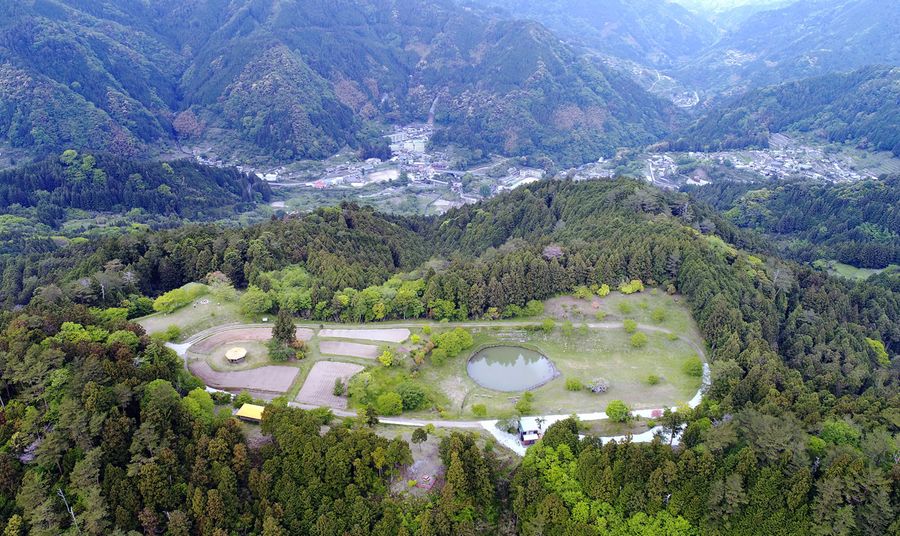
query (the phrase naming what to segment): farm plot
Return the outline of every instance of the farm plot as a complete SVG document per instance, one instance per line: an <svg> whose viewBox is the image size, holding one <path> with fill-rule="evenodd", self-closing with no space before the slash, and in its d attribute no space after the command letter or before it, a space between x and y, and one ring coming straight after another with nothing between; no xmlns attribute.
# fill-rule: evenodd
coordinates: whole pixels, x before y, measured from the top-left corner
<svg viewBox="0 0 900 536"><path fill-rule="evenodd" d="M314 364L295 400L301 403L322 407L347 408L347 399L333 394L335 382L340 377L345 383L354 375L364 369L362 366L350 363L341 362L319 361Z"/></svg>
<svg viewBox="0 0 900 536"><path fill-rule="evenodd" d="M410 335L409 329L403 328L367 329L345 329L325 328L320 330L319 337L324 338L332 338L355 339L394 343L400 343L405 341Z"/></svg>
<svg viewBox="0 0 900 536"><path fill-rule="evenodd" d="M369 359L375 359L379 354L379 347L373 345L356 343L339 341L323 341L319 343L319 349L320 353L328 355L348 356Z"/></svg>
<svg viewBox="0 0 900 536"><path fill-rule="evenodd" d="M239 327L214 334L198 342L190 347L190 351L196 353L207 354L224 345L238 342L257 341L266 341L272 338L272 327ZM297 338L301 340L307 341L311 339L313 335L313 330L306 328L297 328Z"/></svg>
<svg viewBox="0 0 900 536"><path fill-rule="evenodd" d="M253 369L240 371L220 372L213 370L206 361L196 361L189 364L190 371L197 376L207 385L214 388L226 390L245 389L253 391L282 393L288 390L299 372L299 368L287 366L266 366Z"/></svg>

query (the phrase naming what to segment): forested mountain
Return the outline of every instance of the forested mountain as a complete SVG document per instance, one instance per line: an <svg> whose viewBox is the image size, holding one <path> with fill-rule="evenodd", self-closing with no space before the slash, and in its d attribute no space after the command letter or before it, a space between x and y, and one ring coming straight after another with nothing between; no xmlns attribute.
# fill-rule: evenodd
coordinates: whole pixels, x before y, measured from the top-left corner
<svg viewBox="0 0 900 536"><path fill-rule="evenodd" d="M708 20L668 1L650 0L629 1L625 0L475 0L477 4L498 7L507 16L537 20L565 39L591 48L602 53L634 61L640 64L659 67L672 66L697 54L715 42L719 32Z"/></svg>
<svg viewBox="0 0 900 536"><path fill-rule="evenodd" d="M668 129L672 109L623 77L585 59L540 25L526 21L510 21L462 8L448 0L350 0L336 4L325 0L199 1L154 3L45 0L31 3L4 1L0 22L0 128L11 144L49 153L72 147L132 154L180 138L198 138L214 125L235 133L261 151L282 158L320 158L369 138L368 121L426 121L433 110L439 129L438 140L514 155L545 153L570 164L613 153L616 146L647 143Z"/></svg>
<svg viewBox="0 0 900 536"><path fill-rule="evenodd" d="M127 530L175 534L261 533L266 534L664 534L668 535L891 534L899 530L896 432L900 429L897 361L900 350L900 295L884 287L854 285L776 258L758 257L734 247L756 242L681 193L665 193L635 181L539 182L436 219L390 219L350 204L240 230L197 227L103 240L96 248L46 256L24 267L30 280L56 270L58 282L102 280L108 293L73 292L46 279L26 310L0 318L0 366L4 406L0 411L0 520L8 534L81 532L95 535ZM446 484L420 500L388 494L388 478L411 461L406 443L377 438L360 418L322 430L329 416L272 405L263 416L264 443L247 444L230 419L214 417L213 402L182 369L178 358L127 320L127 309L103 309L132 294L170 289L209 270L223 270L239 285L265 285L266 271L296 263L308 270L315 309L301 313L317 319L345 306L339 295L369 296L388 277L412 270L432 253L454 258L418 271L425 283L403 300L420 300L419 316L479 316L487 307L505 308L585 285L636 278L678 291L690 307L707 344L713 370L711 387L699 408L677 413L687 421L682 446L583 440L570 420L552 426L507 480L493 457L464 435L451 434L439 449L447 469ZM2 279L7 297L20 269L7 267ZM388 315L399 315L395 288Z"/></svg>
<svg viewBox="0 0 900 536"><path fill-rule="evenodd" d="M726 182L688 188L692 196L711 204L738 226L754 229L773 237L783 253L806 263L820 259L833 259L859 267L882 268L893 263L900 263L900 177L896 176L878 180L867 180L852 184L809 182L780 182L759 184Z"/></svg>
<svg viewBox="0 0 900 536"><path fill-rule="evenodd" d="M31 251L44 251L55 248L49 236L61 234L60 227L73 211L87 214L106 213L126 213L136 208L138 213L190 220L206 220L231 216L271 197L271 190L266 183L255 177L230 169L214 168L183 160L166 163L134 160L102 153L95 155L68 150L59 155L16 169L0 172L0 253L23 253Z"/></svg>
<svg viewBox="0 0 900 536"><path fill-rule="evenodd" d="M754 90L716 105L695 122L676 134L668 145L673 150L683 151L688 150L711 151L749 147L768 147L770 134L782 132L795 132L806 133L833 142L851 143L870 150L889 151L900 157L900 67L867 67L850 73L838 73Z"/></svg>
<svg viewBox="0 0 900 536"><path fill-rule="evenodd" d="M900 6L897 2L878 0L802 0L784 7L760 12L747 19L737 28L727 34L713 46L672 75L708 92L720 89L732 92L835 72L852 70L868 65L900 65L900 44L895 29L900 23Z"/></svg>

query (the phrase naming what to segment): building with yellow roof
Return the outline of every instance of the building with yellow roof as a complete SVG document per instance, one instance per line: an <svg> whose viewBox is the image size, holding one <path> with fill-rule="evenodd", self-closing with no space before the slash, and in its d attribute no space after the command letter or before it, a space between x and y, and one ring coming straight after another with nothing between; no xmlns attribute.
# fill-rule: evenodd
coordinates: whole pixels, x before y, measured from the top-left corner
<svg viewBox="0 0 900 536"><path fill-rule="evenodd" d="M244 403L241 407L235 414L236 417L243 421L257 423L261 422L264 410L264 406Z"/></svg>

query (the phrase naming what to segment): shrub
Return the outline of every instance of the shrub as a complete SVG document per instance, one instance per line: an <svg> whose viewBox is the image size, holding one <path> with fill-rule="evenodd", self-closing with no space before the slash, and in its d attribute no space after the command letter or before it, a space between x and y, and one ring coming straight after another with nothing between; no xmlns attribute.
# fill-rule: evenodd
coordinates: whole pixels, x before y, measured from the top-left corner
<svg viewBox="0 0 900 536"><path fill-rule="evenodd" d="M333 390L333 396L343 396L346 391L346 386L341 378L336 378L334 383Z"/></svg>
<svg viewBox="0 0 900 536"><path fill-rule="evenodd" d="M487 414L487 409L485 404L477 403L479 404L473 404L471 409L473 414L478 417L485 417Z"/></svg>
<svg viewBox="0 0 900 536"><path fill-rule="evenodd" d="M530 392L524 392L518 401L516 402L515 407L516 411L523 415L526 415L532 412L534 395Z"/></svg>
<svg viewBox="0 0 900 536"><path fill-rule="evenodd" d="M702 362L699 357L695 356L690 358L684 363L683 367L683 371L688 375L694 377L702 377L703 373L703 367Z"/></svg>
<svg viewBox="0 0 900 536"><path fill-rule="evenodd" d="M418 483L417 480L413 479L411 479L407 481L407 486L410 488L416 487Z"/></svg>
<svg viewBox="0 0 900 536"><path fill-rule="evenodd" d="M375 408L380 415L391 416L400 415L403 410L403 402L401 397L398 393L392 392L386 392L377 397L375 404Z"/></svg>
<svg viewBox="0 0 900 536"><path fill-rule="evenodd" d="M551 319L548 318L543 320L541 324L541 328L545 334L549 334L554 330L555 326L555 322Z"/></svg>
<svg viewBox="0 0 900 536"><path fill-rule="evenodd" d="M668 332L667 337L670 341L676 341L680 338L679 337L676 333L669 333Z"/></svg>
<svg viewBox="0 0 900 536"><path fill-rule="evenodd" d="M610 289L609 285L605 284L602 284L596 292L599 297L605 297L610 294Z"/></svg>
<svg viewBox="0 0 900 536"><path fill-rule="evenodd" d="M397 391L401 398L404 411L410 411L419 409L427 402L428 396L424 389L416 383L410 382L405 382L398 386Z"/></svg>
<svg viewBox="0 0 900 536"><path fill-rule="evenodd" d="M634 279L627 283L620 284L619 291L624 294L631 294L644 291L643 283L638 279Z"/></svg>
<svg viewBox="0 0 900 536"><path fill-rule="evenodd" d="M182 332L181 328L176 325L171 325L166 328L164 335L164 339L170 342L173 342L181 338Z"/></svg>
<svg viewBox="0 0 900 536"><path fill-rule="evenodd" d="M584 387L583 383L580 379L576 378L567 378L565 382L565 386L566 390L571 391L581 391Z"/></svg>
<svg viewBox="0 0 900 536"><path fill-rule="evenodd" d="M654 322L658 323L662 323L666 318L666 311L661 308L655 308L651 314L651 318Z"/></svg>
<svg viewBox="0 0 900 536"><path fill-rule="evenodd" d="M390 367L394 364L395 356L393 352L389 349L385 349L382 353L378 358L378 361L385 367Z"/></svg>
<svg viewBox="0 0 900 536"><path fill-rule="evenodd" d="M564 337L569 338L574 334L574 325L570 320L566 320L561 327L561 331Z"/></svg>
<svg viewBox="0 0 900 536"><path fill-rule="evenodd" d="M660 383L660 377L654 374L651 374L647 377L646 382L647 384L653 386L651 385L656 385Z"/></svg>
<svg viewBox="0 0 900 536"><path fill-rule="evenodd" d="M444 349L440 348L434 348L431 353L431 359L432 363L436 366L441 366L446 362L447 358L447 353Z"/></svg>
<svg viewBox="0 0 900 536"><path fill-rule="evenodd" d="M419 427L413 431L411 439L413 443L418 444L427 441L428 435L427 431L423 428Z"/></svg>
<svg viewBox="0 0 900 536"><path fill-rule="evenodd" d="M247 390L242 390L238 395L234 397L233 404L234 408L240 408L242 405L250 403L252 404L254 400L252 396Z"/></svg>
<svg viewBox="0 0 900 536"><path fill-rule="evenodd" d="M431 326L428 325L424 325L422 329L423 334L428 335L432 334L432 330Z"/></svg>
<svg viewBox="0 0 900 536"><path fill-rule="evenodd" d="M420 344L421 340L421 337L417 334L413 334L410 339L411 343L414 344Z"/></svg>
<svg viewBox="0 0 900 536"><path fill-rule="evenodd" d="M629 418L630 410L621 400L611 400L607 406L606 413L610 420L621 423L626 422Z"/></svg>
<svg viewBox="0 0 900 536"><path fill-rule="evenodd" d="M596 311L594 316L597 321L602 321L606 318L607 314L605 311L599 310L597 311Z"/></svg>
<svg viewBox="0 0 900 536"><path fill-rule="evenodd" d="M586 300L590 300L593 296L593 292L587 287L582 285L577 287L574 292L574 297L578 299Z"/></svg>
<svg viewBox="0 0 900 536"><path fill-rule="evenodd" d="M474 343L472 336L467 330L458 327L451 331L436 335L432 340L437 348L445 350L448 357L454 357L464 350L471 348Z"/></svg>
<svg viewBox="0 0 900 536"><path fill-rule="evenodd" d="M647 336L641 332L637 332L632 335L630 343L633 348L642 348L646 345L648 341Z"/></svg>
<svg viewBox="0 0 900 536"><path fill-rule="evenodd" d="M618 308L621 313L626 315L632 313L633 309L633 308L630 303L626 302L623 301L618 304Z"/></svg>
<svg viewBox="0 0 900 536"><path fill-rule="evenodd" d="M267 344L269 357L272 361L279 362L285 362L295 358L298 356L297 350L290 346L282 343L272 338Z"/></svg>
<svg viewBox="0 0 900 536"><path fill-rule="evenodd" d="M536 300L531 300L527 302L523 312L525 316L531 317L540 315L544 313L544 305L542 301Z"/></svg>
<svg viewBox="0 0 900 536"><path fill-rule="evenodd" d="M623 321L623 326L626 332L630 334L630 333L634 333L637 329L637 322L631 319L627 319Z"/></svg>

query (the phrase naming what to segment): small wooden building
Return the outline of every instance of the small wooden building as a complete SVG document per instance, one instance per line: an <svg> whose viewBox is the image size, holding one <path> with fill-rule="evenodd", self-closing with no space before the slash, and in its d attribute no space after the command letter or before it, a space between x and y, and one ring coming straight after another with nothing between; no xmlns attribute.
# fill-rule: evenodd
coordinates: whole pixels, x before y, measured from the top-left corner
<svg viewBox="0 0 900 536"><path fill-rule="evenodd" d="M265 409L263 406L248 404L243 404L239 410L235 414L236 417L242 421L254 423L260 423Z"/></svg>

